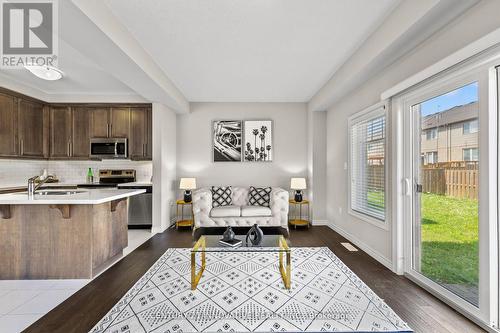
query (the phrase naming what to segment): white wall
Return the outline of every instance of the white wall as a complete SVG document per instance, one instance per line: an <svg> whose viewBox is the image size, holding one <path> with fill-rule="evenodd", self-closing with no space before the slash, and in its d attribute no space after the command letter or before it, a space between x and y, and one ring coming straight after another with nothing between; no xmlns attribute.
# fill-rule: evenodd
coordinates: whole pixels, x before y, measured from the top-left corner
<svg viewBox="0 0 500 333"><path fill-rule="evenodd" d="M163 105L158 103L153 103L152 111L153 115L153 184L153 232L163 232L170 224L174 211L173 207L177 196L175 192L176 184L176 116L175 112Z"/></svg>
<svg viewBox="0 0 500 333"><path fill-rule="evenodd" d="M347 207L348 183L348 172L343 167L348 158L347 125L347 120L349 116L363 109L380 101L380 94L387 89L445 57L475 40L500 27L500 21L497 16L491 13L500 13L500 1L488 1L482 1L450 24L427 40L414 50L387 68L375 78L368 81L356 89L350 94L328 108L327 119L327 218L337 230L343 231L354 242L362 243L375 256L390 263L392 261L391 230L384 230L360 220L346 213Z"/></svg>
<svg viewBox="0 0 500 333"><path fill-rule="evenodd" d="M262 186L279 186L289 190L291 177L307 177L307 112L305 103L190 103L191 113L177 116L177 140L178 144L177 159L177 177L196 177L198 187L217 185L247 186L251 185ZM273 161L269 163L235 162L212 162L212 120L251 120L253 119L270 119L274 121L274 128L273 139L275 152Z"/></svg>
<svg viewBox="0 0 500 333"><path fill-rule="evenodd" d="M314 195L312 204L313 214L313 223L320 224L325 224L327 221L326 205L327 207L327 175L326 160L327 144L326 139L327 131L326 120L328 115L324 112L312 112L313 114L311 121L312 123L312 130L313 132L311 137L312 143L312 160L313 176L312 183Z"/></svg>

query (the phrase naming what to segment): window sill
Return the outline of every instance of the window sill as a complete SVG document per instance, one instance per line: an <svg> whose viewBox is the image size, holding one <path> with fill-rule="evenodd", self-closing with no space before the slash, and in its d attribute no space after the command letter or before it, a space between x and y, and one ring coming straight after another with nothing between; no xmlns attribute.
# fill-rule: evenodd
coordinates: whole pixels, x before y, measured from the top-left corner
<svg viewBox="0 0 500 333"><path fill-rule="evenodd" d="M353 209L349 209L348 212L351 216L355 217L358 219L373 225L379 228L387 231L389 230L389 226L388 225L387 220L383 221L369 216L352 210Z"/></svg>

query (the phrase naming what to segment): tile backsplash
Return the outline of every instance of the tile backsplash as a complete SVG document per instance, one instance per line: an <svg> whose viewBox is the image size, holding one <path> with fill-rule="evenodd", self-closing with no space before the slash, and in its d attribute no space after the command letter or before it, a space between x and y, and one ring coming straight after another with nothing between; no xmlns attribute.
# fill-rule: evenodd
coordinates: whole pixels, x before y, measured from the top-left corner
<svg viewBox="0 0 500 333"><path fill-rule="evenodd" d="M46 168L49 174L55 174L62 183L85 183L88 168L92 168L96 177L99 169L135 169L137 181L142 182L149 182L152 175L152 161L107 160L101 161L58 161L6 159L0 159L0 187L20 185L26 183L28 178L43 172Z"/></svg>

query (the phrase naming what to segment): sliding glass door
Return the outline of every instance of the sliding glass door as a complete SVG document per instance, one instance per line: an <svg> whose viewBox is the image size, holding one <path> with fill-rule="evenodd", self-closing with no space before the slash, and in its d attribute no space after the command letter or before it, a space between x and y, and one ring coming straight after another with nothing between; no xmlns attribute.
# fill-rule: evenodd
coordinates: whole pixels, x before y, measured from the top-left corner
<svg viewBox="0 0 500 333"><path fill-rule="evenodd" d="M415 132L414 140L415 204L413 243L413 269L476 307L479 307L479 189L479 166L481 162L479 152L479 105L478 82L476 81L435 96L412 106Z"/></svg>
<svg viewBox="0 0 500 333"><path fill-rule="evenodd" d="M496 325L499 314L498 249L498 190L497 173L498 139L497 70L493 61L463 67L434 79L398 97L394 104L402 111L404 130L401 135L404 143L402 167L406 188L403 201L404 221L404 271L407 276L451 305L469 316L488 325Z"/></svg>

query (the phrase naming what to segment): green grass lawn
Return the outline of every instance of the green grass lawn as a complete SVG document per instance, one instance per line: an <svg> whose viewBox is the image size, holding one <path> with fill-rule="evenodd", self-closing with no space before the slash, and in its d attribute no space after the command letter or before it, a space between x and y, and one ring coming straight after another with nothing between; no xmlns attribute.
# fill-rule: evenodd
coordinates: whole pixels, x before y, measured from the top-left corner
<svg viewBox="0 0 500 333"><path fill-rule="evenodd" d="M478 204L477 200L458 199L441 195L429 194L422 194L422 237L421 270L423 274L437 282L447 284L461 284L478 286Z"/></svg>

